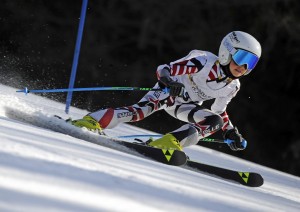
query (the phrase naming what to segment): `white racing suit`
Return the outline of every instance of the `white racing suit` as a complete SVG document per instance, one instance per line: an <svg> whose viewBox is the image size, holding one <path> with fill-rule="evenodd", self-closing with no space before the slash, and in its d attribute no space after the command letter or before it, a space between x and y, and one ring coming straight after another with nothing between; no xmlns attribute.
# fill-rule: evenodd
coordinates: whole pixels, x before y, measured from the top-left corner
<svg viewBox="0 0 300 212"><path fill-rule="evenodd" d="M206 137L221 129L226 130L233 128L226 112L227 105L236 94L241 86L238 79L232 80L225 75L218 62L218 57L209 52L197 50L193 50L185 57L169 64L160 65L157 70L158 80L162 69L168 69L170 76L174 81L182 82L185 86L185 90L183 95L179 97L172 97L162 91L149 91L138 103L131 106L101 109L95 112L88 114L98 121L102 129L112 128L120 123L140 121L155 112L162 109L175 118L188 123L177 129L171 132L179 141L183 148L197 143L199 139ZM210 111L202 106L203 101L215 99ZM158 82L153 88L161 88Z"/></svg>

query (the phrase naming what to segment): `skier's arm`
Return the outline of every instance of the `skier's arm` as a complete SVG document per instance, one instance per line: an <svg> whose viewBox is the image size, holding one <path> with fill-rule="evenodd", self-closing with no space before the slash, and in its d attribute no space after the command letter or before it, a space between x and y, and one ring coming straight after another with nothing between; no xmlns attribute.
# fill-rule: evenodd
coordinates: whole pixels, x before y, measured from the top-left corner
<svg viewBox="0 0 300 212"><path fill-rule="evenodd" d="M208 58L205 52L197 50L192 50L188 55L169 64L160 65L157 70L157 73L158 77L166 76L173 76L189 74L193 74L198 72L202 70L203 66L204 67L208 60Z"/></svg>
<svg viewBox="0 0 300 212"><path fill-rule="evenodd" d="M226 139L232 140L232 142L231 143L227 143L231 150L235 151L239 150L243 150L247 147L245 145L246 141L238 131L237 127L234 127L232 124L226 111L225 111L219 115L222 117L224 123L222 128L223 134L223 138Z"/></svg>
<svg viewBox="0 0 300 212"><path fill-rule="evenodd" d="M174 97L182 95L182 94L184 90L184 84L175 81L171 79L170 70L168 66L166 65L164 66L159 66L162 68L158 68L157 73L157 75L160 87L163 88L167 87L169 90L170 96L174 96Z"/></svg>
<svg viewBox="0 0 300 212"><path fill-rule="evenodd" d="M170 64L170 65L166 64L162 65L159 66L156 72L157 76L159 82L161 87L164 88L166 87L170 89L170 96L180 96L183 94L184 90L184 84L177 82L172 80L171 76L181 75L188 74L197 73L198 69L195 64L194 67L192 64L194 64L195 63L189 62L190 60L186 58L189 57L191 53L188 56L171 63ZM195 62L196 58L192 58L191 60ZM202 64L198 61L196 61L197 64ZM186 65L189 63L189 66Z"/></svg>
<svg viewBox="0 0 300 212"><path fill-rule="evenodd" d="M159 78L166 77L170 78L171 74L170 73L170 66L166 64L158 66L156 73L157 75L158 80L159 80L161 79Z"/></svg>
<svg viewBox="0 0 300 212"><path fill-rule="evenodd" d="M232 124L226 111L227 106L230 102L236 95L240 89L240 84L238 81L235 87L227 96L216 98L214 102L211 107L211 110L216 113L220 115L222 118L224 123L222 127L223 132L224 131L229 130L234 128L234 126Z"/></svg>
<svg viewBox="0 0 300 212"><path fill-rule="evenodd" d="M229 143L227 143L230 148L234 151L243 150L246 148L247 143L246 141L239 132L236 126L235 128L228 130L224 131L223 134L224 139L228 139L232 141Z"/></svg>
<svg viewBox="0 0 300 212"><path fill-rule="evenodd" d="M234 128L233 124L232 124L226 111L222 112L224 113L219 114L222 118L223 119L223 123L222 130L224 131L229 130Z"/></svg>
<svg viewBox="0 0 300 212"><path fill-rule="evenodd" d="M244 150L246 147L246 141L238 131L237 127L234 127L230 120L226 110L228 104L231 100L237 93L239 89L239 87L238 86L235 92L234 92L230 95L226 97L217 98L213 104L211 108L213 112L219 113L222 118L224 123L222 127L223 135L224 139L228 139L232 141L231 143L228 143L229 147L234 151L240 150Z"/></svg>

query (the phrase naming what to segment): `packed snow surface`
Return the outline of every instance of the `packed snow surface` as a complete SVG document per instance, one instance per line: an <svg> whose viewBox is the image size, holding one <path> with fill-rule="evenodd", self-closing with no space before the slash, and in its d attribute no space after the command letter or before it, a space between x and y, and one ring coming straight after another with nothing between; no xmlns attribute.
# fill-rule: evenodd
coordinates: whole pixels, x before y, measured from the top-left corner
<svg viewBox="0 0 300 212"><path fill-rule="evenodd" d="M195 146L184 149L191 159L236 170L258 172L265 178L264 186L257 188L250 188L211 176L178 167L165 165L147 159L110 148L105 144L114 142L106 138L98 138L102 146L55 131L47 129L47 125L56 126L52 115L58 115L64 118L72 117L73 119L80 118L89 112L72 107L68 115L64 113L65 105L33 94L16 93L18 89L0 85L0 211L185 211L300 211L300 178L292 175L269 168L200 146ZM113 137L136 134L154 134L152 132L126 124L122 124L114 129L106 130L107 134Z"/></svg>

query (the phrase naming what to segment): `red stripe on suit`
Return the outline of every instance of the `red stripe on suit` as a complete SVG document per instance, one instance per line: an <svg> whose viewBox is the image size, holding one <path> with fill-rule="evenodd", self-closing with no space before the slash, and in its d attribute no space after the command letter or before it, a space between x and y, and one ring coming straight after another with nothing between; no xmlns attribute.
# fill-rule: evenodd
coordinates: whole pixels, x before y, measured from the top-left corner
<svg viewBox="0 0 300 212"><path fill-rule="evenodd" d="M99 123L101 127L101 128L105 129L110 123L114 115L114 109L109 108L103 116L99 121Z"/></svg>

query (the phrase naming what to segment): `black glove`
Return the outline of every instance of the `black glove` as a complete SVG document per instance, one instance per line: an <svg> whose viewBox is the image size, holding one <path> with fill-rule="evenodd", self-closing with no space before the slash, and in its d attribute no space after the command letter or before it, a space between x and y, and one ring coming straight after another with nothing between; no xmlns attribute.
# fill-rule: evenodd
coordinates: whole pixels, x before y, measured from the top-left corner
<svg viewBox="0 0 300 212"><path fill-rule="evenodd" d="M167 77L161 77L159 81L160 85L162 88L166 87L170 90L169 91L170 96L176 97L177 96L181 96L183 94L185 85L179 82L173 81L171 78Z"/></svg>
<svg viewBox="0 0 300 212"><path fill-rule="evenodd" d="M227 143L230 148L234 151L243 150L246 148L247 144L247 142L238 131L239 130L235 127L234 129L231 129L224 132L223 135L224 139L229 139L229 141Z"/></svg>

